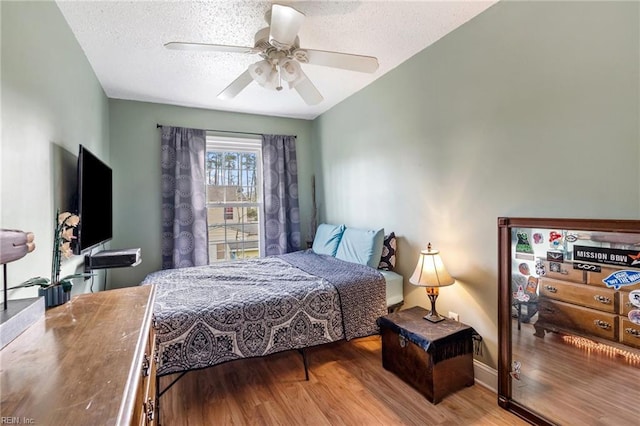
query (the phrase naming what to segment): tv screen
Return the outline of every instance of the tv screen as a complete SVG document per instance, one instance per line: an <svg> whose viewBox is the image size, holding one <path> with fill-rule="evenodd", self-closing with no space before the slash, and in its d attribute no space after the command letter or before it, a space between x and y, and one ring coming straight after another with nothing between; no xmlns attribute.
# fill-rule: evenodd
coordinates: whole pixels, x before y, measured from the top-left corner
<svg viewBox="0 0 640 426"><path fill-rule="evenodd" d="M78 214L80 219L76 249L77 253L87 250L112 238L112 170L85 147L80 144L78 159Z"/></svg>

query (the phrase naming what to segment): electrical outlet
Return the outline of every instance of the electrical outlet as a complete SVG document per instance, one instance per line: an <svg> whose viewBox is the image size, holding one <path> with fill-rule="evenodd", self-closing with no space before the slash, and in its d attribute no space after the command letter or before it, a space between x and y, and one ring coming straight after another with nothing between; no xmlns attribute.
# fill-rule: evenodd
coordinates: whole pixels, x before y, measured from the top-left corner
<svg viewBox="0 0 640 426"><path fill-rule="evenodd" d="M459 317L458 313L456 313L451 311L450 310L448 315L450 319L457 321L459 321Z"/></svg>

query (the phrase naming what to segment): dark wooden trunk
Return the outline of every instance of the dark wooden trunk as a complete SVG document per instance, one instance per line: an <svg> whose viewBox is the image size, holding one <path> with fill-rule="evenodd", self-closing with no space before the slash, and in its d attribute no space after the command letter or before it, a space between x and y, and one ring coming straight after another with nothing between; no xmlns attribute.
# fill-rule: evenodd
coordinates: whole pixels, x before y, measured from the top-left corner
<svg viewBox="0 0 640 426"><path fill-rule="evenodd" d="M421 309L412 308L416 316L425 323L418 322L418 328L413 324L405 324L402 318L396 317L392 314L383 318L392 320L392 326L382 320L380 324L382 339L382 359L383 367L392 372L423 394L430 402L437 404L447 395L460 389L474 384L472 329L461 324L458 330L435 337L432 329L442 327L443 323L433 324L421 318L426 312ZM411 340L422 339L417 345ZM429 347L426 351L423 347L426 341ZM459 324L449 320L445 320L450 323ZM407 311L399 312L408 315ZM420 332L421 327L425 328ZM438 339L433 341L429 339Z"/></svg>

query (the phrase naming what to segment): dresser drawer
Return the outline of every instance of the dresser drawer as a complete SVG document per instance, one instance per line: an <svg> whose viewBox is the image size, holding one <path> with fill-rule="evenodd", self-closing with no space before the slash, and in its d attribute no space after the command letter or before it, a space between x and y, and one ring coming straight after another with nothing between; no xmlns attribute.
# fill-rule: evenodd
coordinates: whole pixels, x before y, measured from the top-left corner
<svg viewBox="0 0 640 426"><path fill-rule="evenodd" d="M618 292L619 297L619 301L618 305L620 314L626 317L632 309L640 309L639 307L634 306L631 302L629 298L630 291L622 291L622 290Z"/></svg>
<svg viewBox="0 0 640 426"><path fill-rule="evenodd" d="M628 318L620 317L621 322L620 331L620 341L624 344L638 348L640 348L640 325L632 323Z"/></svg>
<svg viewBox="0 0 640 426"><path fill-rule="evenodd" d="M618 315L553 300L542 297L539 301L539 321L543 326L554 325L561 329L568 330L573 330L588 335L596 336L614 341L618 341L618 331L619 319Z"/></svg>
<svg viewBox="0 0 640 426"><path fill-rule="evenodd" d="M570 263L563 263L544 261L545 271L545 277L555 279L580 283L585 283L587 279L587 275L585 271L576 269L573 269L573 265Z"/></svg>
<svg viewBox="0 0 640 426"><path fill-rule="evenodd" d="M152 324L148 331L143 359L139 369L140 380L138 386L131 425L134 426L153 426L157 424L157 418L156 381L156 373L157 369L156 360L156 354L155 329Z"/></svg>
<svg viewBox="0 0 640 426"><path fill-rule="evenodd" d="M617 268L601 267L601 272L587 272L587 283L596 286L607 287L603 280L608 277L613 273L620 271L625 268ZM621 287L626 290L631 291L631 290L640 289L640 284Z"/></svg>
<svg viewBox="0 0 640 426"><path fill-rule="evenodd" d="M618 298L616 298L616 291L612 289L602 288L545 278L540 279L540 294L548 298L572 303L606 312L614 313L618 312L617 306Z"/></svg>

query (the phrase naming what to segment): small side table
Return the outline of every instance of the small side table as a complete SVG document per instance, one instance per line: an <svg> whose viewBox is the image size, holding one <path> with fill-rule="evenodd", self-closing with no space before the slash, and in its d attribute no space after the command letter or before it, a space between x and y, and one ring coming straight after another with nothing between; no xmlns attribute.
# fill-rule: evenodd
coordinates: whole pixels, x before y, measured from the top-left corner
<svg viewBox="0 0 640 426"><path fill-rule="evenodd" d="M473 329L467 325L448 319L435 324L422 318L428 311L420 307L414 307L409 309L390 314L378 319L382 338L382 359L383 367L392 372L423 394L430 402L437 404L447 395L460 389L474 384L473 357Z"/></svg>

